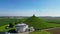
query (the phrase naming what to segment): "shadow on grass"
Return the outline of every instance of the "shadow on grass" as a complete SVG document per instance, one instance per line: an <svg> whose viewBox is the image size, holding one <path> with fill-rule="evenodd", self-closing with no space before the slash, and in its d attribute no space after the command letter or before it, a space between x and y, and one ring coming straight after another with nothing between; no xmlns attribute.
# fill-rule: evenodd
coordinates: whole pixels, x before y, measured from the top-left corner
<svg viewBox="0 0 60 34"><path fill-rule="evenodd" d="M14 30L16 29L11 29L13 30L10 30L7 32L12 33L18 33Z"/></svg>

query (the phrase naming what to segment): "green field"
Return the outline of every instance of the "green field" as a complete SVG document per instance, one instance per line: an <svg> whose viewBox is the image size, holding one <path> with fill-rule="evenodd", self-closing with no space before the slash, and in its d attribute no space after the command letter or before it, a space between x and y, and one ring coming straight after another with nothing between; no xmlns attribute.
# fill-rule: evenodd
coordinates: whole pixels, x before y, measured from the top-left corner
<svg viewBox="0 0 60 34"><path fill-rule="evenodd" d="M40 19L38 17L34 17L34 16L27 19L0 19L0 31L5 32L9 31L9 30L14 29L14 27L12 28L5 29L6 26L10 23L15 24L15 23L20 23L23 22L29 25L29 26L33 26L36 30L35 32L32 32L30 34L52 34L46 31L44 31L43 29L54 28L54 27L60 27L60 24L56 24L56 23L49 23L55 21L55 22L59 22L60 20L44 20L40 18ZM39 31L40 30L42 29L43 31ZM49 22L48 21L49 21ZM38 30L38 31L37 31Z"/></svg>
<svg viewBox="0 0 60 34"><path fill-rule="evenodd" d="M20 23L21 21L21 19L0 19L0 31L5 32L14 28L13 26L13 28L5 29L6 26L10 23L15 24L16 23Z"/></svg>
<svg viewBox="0 0 60 34"><path fill-rule="evenodd" d="M52 33L42 30L43 31L37 31L29 33L31 34L52 34Z"/></svg>
<svg viewBox="0 0 60 34"><path fill-rule="evenodd" d="M6 24L15 22L16 19L0 19L0 26L6 25Z"/></svg>
<svg viewBox="0 0 60 34"><path fill-rule="evenodd" d="M0 27L0 32L6 32L14 28L5 29L6 25Z"/></svg>

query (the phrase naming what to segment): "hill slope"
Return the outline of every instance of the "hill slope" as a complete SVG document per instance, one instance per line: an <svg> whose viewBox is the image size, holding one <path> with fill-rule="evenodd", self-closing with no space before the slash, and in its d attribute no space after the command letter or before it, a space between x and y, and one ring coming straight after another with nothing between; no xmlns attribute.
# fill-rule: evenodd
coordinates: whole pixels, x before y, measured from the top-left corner
<svg viewBox="0 0 60 34"><path fill-rule="evenodd" d="M45 28L46 24L46 22L42 19L39 18L34 15L33 16L29 18L25 21L23 22L31 26L35 27L36 30L37 28L37 30Z"/></svg>

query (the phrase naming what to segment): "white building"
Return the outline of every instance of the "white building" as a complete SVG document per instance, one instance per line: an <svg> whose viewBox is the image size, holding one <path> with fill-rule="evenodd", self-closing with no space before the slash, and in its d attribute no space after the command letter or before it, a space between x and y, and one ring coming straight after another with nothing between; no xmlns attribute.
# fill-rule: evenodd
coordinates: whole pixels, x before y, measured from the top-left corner
<svg viewBox="0 0 60 34"><path fill-rule="evenodd" d="M18 32L25 32L26 30L27 28L28 30L28 25L23 23L19 24L17 24L15 29L17 33Z"/></svg>
<svg viewBox="0 0 60 34"><path fill-rule="evenodd" d="M35 27L30 27L30 31L35 31L34 28Z"/></svg>

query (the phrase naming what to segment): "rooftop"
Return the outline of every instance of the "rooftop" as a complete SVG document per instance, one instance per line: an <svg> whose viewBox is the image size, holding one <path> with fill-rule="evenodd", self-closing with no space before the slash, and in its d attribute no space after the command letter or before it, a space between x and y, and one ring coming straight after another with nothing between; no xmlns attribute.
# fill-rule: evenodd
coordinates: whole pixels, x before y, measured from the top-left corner
<svg viewBox="0 0 60 34"><path fill-rule="evenodd" d="M16 27L17 27L20 26L18 27L22 26L26 26L28 24L20 23L22 24L17 24Z"/></svg>

